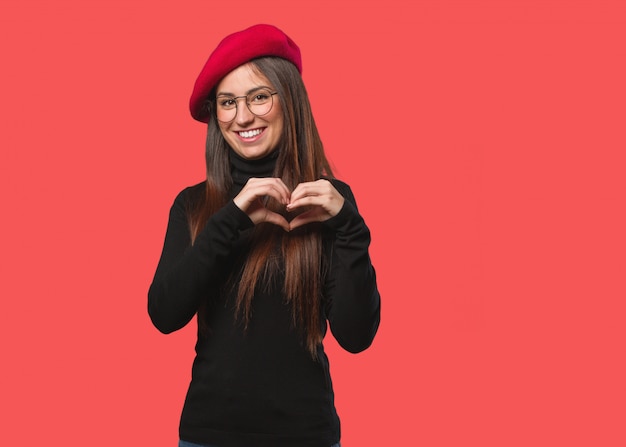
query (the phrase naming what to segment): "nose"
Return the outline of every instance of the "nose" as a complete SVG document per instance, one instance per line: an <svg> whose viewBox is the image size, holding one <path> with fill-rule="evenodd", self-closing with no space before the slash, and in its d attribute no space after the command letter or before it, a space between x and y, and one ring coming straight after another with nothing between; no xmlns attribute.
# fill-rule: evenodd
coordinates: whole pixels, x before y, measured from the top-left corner
<svg viewBox="0 0 626 447"><path fill-rule="evenodd" d="M240 102L238 102L237 107L236 122L240 125L244 125L249 123L254 120L255 115L251 113L246 102L246 98L240 98L243 100Z"/></svg>

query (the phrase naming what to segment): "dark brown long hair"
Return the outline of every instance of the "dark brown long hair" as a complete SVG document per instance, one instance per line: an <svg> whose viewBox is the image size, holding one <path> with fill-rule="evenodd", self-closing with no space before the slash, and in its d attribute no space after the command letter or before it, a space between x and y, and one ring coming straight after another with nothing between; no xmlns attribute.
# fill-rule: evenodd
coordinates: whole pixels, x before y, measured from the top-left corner
<svg viewBox="0 0 626 447"><path fill-rule="evenodd" d="M236 309L246 328L251 316L251 303L257 286L266 287L279 275L284 275L284 294L286 302L291 306L293 326L302 331L306 346L314 359L317 355L317 346L321 343L323 326L320 320L323 270L322 261L323 254L321 228L317 225L311 224L287 233L279 227L269 224L259 224L253 229L251 249L240 272L232 272L232 276L242 274L237 280ZM301 77L295 66L284 59L273 57L263 57L251 61L251 66L256 73L265 77L276 90L280 99L284 125L278 148L278 156L273 176L281 178L291 191L300 183L318 180L321 176L332 177L332 171L324 152L311 109L307 93ZM230 172L228 148L217 123L215 112L211 111L207 134L206 151L207 180L205 194L189 209L188 218L193 241L204 226L209 217L227 202L229 191L233 183ZM284 207L272 199L268 199L266 205L270 209L285 216ZM214 102L214 92L208 103Z"/></svg>

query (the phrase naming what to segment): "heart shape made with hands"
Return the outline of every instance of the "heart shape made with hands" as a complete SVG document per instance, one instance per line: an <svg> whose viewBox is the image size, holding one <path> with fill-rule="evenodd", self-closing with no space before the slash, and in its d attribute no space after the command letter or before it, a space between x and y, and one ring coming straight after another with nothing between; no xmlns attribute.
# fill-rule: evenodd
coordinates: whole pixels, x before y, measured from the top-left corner
<svg viewBox="0 0 626 447"><path fill-rule="evenodd" d="M285 231L289 231L312 222L323 222L336 215L343 208L344 198L335 188L330 181L323 179L311 182L300 183L291 192L280 178L250 178L240 193L234 199L235 204L246 213L255 225L264 222L271 223L282 227ZM286 207L286 212L290 213L295 210L302 210L302 212L287 217L267 209L262 202L263 197L271 197Z"/></svg>

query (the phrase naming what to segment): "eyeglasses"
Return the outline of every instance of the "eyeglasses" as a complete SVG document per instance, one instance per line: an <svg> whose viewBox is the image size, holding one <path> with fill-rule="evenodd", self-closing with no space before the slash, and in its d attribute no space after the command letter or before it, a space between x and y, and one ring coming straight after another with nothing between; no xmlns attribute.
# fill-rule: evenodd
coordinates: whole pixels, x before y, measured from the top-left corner
<svg viewBox="0 0 626 447"><path fill-rule="evenodd" d="M239 96L235 97L226 95L218 95L216 99L216 112L217 118L220 122L227 123L232 121L236 118L238 100L244 98L249 111L256 116L262 116L268 114L271 110L273 106L273 96L279 92L272 92L268 89L264 88L259 88L243 96Z"/></svg>

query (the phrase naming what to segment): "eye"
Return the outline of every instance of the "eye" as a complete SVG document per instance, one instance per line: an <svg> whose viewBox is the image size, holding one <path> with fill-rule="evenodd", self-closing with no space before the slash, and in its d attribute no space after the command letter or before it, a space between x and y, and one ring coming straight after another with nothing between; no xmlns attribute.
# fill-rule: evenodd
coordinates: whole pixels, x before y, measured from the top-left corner
<svg viewBox="0 0 626 447"><path fill-rule="evenodd" d="M219 106L223 108L232 108L236 106L236 103L234 98L224 97L222 97L217 100Z"/></svg>
<svg viewBox="0 0 626 447"><path fill-rule="evenodd" d="M268 101L271 95L267 92L263 91L261 92L257 92L253 94L249 97L249 102L252 104L262 104Z"/></svg>

